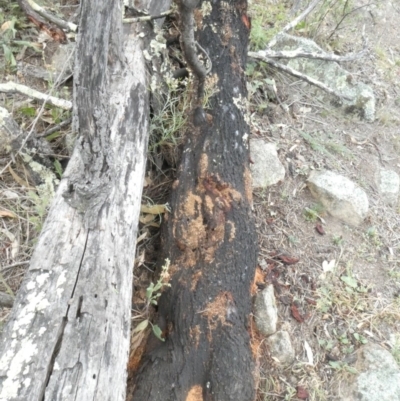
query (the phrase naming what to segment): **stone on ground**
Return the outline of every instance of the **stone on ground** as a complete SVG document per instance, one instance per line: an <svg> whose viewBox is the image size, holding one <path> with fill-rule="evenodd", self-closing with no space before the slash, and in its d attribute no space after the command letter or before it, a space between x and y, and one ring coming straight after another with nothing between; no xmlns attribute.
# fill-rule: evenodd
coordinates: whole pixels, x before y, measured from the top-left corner
<svg viewBox="0 0 400 401"><path fill-rule="evenodd" d="M295 352L291 342L289 333L285 331L279 331L269 337L267 341L270 347L270 353L273 358L278 360L281 364L285 365L289 364L293 362L295 358Z"/></svg>
<svg viewBox="0 0 400 401"><path fill-rule="evenodd" d="M377 344L367 344L358 350L355 367L358 372L356 375L350 377L350 381L346 383L342 383L340 391L340 399L343 401L400 401L400 369L391 353Z"/></svg>
<svg viewBox="0 0 400 401"><path fill-rule="evenodd" d="M376 181L378 186L379 191L382 196L384 202L391 206L396 206L398 201L399 190L400 184L400 180L399 175L395 172L391 170L380 169L377 173Z"/></svg>
<svg viewBox="0 0 400 401"><path fill-rule="evenodd" d="M320 171L322 172L313 171L307 180L307 184L312 194L326 209L332 216L336 217L350 225L357 226L363 221L367 214L369 206L368 198L364 190L347 178L331 171Z"/></svg>
<svg viewBox="0 0 400 401"><path fill-rule="evenodd" d="M276 332L276 327L278 316L277 306L274 294L274 289L273 285L269 285L263 290L258 293L255 298L254 310L255 320L256 326L260 333L267 336Z"/></svg>
<svg viewBox="0 0 400 401"><path fill-rule="evenodd" d="M285 170L279 159L277 154L276 145L272 143L268 143L261 139L250 139L250 153L253 164L250 164L252 175L254 188L266 188L282 180L285 175Z"/></svg>

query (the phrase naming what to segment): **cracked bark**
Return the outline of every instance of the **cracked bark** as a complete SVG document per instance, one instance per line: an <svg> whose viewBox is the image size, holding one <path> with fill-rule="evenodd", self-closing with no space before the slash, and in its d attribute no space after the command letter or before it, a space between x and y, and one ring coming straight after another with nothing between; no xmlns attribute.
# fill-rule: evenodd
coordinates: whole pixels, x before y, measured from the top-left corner
<svg viewBox="0 0 400 401"><path fill-rule="evenodd" d="M251 309L250 288L256 264L256 235L251 213L251 181L248 165L249 161L247 139L250 133L246 119L246 83L244 73L248 40L247 15L247 2L243 0L231 0L203 4L212 7L206 15L201 13L201 3L195 13L198 24L198 41L210 56L213 66L206 85L213 85L217 93L212 97L204 120L194 118L188 132L177 182L170 202L172 211L168 219L163 237L164 256L170 258L171 287L165 290L159 301L159 316L166 326L166 342L158 342L158 347L145 356L136 375L135 390L132 399L136 401L231 400L251 401L255 398L254 366L248 330L248 321Z"/></svg>
<svg viewBox="0 0 400 401"><path fill-rule="evenodd" d="M142 40L137 36L145 25L122 25L122 1L96 0L83 0L82 5L74 84L74 107L75 123L80 137L53 202L7 324L3 331L0 343L0 399L25 401L64 400L125 400L126 386L126 366L129 350L132 288L132 273L148 136L148 94L145 67L142 52ZM146 7L157 2L156 8L160 9L161 1L144 1ZM65 193L69 193L75 202L66 203Z"/></svg>

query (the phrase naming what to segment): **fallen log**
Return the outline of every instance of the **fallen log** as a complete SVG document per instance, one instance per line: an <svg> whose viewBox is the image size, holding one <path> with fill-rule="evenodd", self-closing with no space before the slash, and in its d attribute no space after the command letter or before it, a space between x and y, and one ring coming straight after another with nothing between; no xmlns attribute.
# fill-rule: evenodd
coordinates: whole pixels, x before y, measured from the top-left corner
<svg viewBox="0 0 400 401"><path fill-rule="evenodd" d="M158 303L158 324L163 331L165 340L143 358L141 366L136 374L135 390L131 399L136 401L231 400L251 401L255 396L254 363L251 351L248 328L251 305L250 287L255 272L257 239L251 212L252 194L249 161L248 139L250 130L246 117L246 87L245 70L249 28L246 0L231 0L223 2L201 2L192 14L197 24L197 40L212 62L212 68L205 81L205 90L215 93L205 108L199 106L193 112L178 176L170 203L172 211L163 238L164 255L170 259L171 287L164 291ZM196 78L205 72L193 59L189 64ZM192 24L185 15L183 31ZM194 54L188 43L184 52ZM192 36L185 31L183 40Z"/></svg>
<svg viewBox="0 0 400 401"><path fill-rule="evenodd" d="M59 186L21 287L15 300L13 310L0 340L0 399L37 401L50 400L125 400L126 384L126 366L129 349L132 289L132 273L148 136L148 92L140 34L143 28L136 24L122 26L122 1L92 0L82 2L74 81L74 106L75 126L79 135L73 154Z"/></svg>

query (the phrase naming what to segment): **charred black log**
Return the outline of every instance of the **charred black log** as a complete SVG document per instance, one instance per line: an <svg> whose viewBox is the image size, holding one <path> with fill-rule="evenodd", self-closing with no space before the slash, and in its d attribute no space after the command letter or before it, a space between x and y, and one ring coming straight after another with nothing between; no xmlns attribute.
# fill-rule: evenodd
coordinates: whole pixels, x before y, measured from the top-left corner
<svg viewBox="0 0 400 401"><path fill-rule="evenodd" d="M198 31L197 39L212 61L212 70L207 79L205 89L216 93L205 108L197 108L193 113L191 126L188 132L179 173L170 203L172 211L163 240L164 254L170 258L171 287L164 292L159 302L160 321L165 323L165 342L159 342L159 346L145 357L137 377L133 399L139 401L194 400L249 401L255 398L254 367L248 330L248 321L251 309L250 288L255 269L257 240L251 212L252 193L249 169L248 138L250 131L246 118L246 83L244 74L248 40L247 0L231 0L204 3L202 8L197 8L194 13Z"/></svg>

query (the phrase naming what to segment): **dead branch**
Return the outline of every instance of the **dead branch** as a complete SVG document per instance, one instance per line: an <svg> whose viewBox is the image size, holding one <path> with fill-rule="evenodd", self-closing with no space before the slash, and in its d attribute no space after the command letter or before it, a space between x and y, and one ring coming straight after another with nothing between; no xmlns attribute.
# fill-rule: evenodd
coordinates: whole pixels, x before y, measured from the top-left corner
<svg viewBox="0 0 400 401"><path fill-rule="evenodd" d="M295 77L300 79L321 89L328 93L337 97L340 99L344 99L350 101L355 100L327 86L321 82L315 79L305 75L294 69L285 65L276 62L269 58L264 58L259 57L259 59L266 62L270 65L277 69Z"/></svg>
<svg viewBox="0 0 400 401"><path fill-rule="evenodd" d="M160 19L165 17L171 14L172 12L172 10L167 10L169 11L166 11L157 15L145 15L137 17L128 18L124 18L123 21L123 23L127 23L142 22L151 21L156 19Z"/></svg>
<svg viewBox="0 0 400 401"><path fill-rule="evenodd" d="M66 42L66 36L63 30L56 26L49 24L38 12L33 9L31 4L31 0L18 0L17 2L21 8L26 14L29 20L34 24L41 30L44 31L53 38L53 40L60 42Z"/></svg>
<svg viewBox="0 0 400 401"><path fill-rule="evenodd" d="M306 58L323 60L337 62L353 61L359 59L363 57L368 53L368 49L365 47L359 52L346 54L348 55L340 56L335 54L322 52L307 52L298 49L294 50L289 50L275 51L268 48L267 49L255 52L248 52L248 56L254 59L257 59L268 62L265 58L283 58L287 59L302 58Z"/></svg>
<svg viewBox="0 0 400 401"><path fill-rule="evenodd" d="M307 8L293 20L284 27L278 34L273 37L267 46L268 48L273 46L275 43L276 38L283 33L284 33L295 27L301 21L312 11L321 0L313 0L315 1L311 2Z"/></svg>
<svg viewBox="0 0 400 401"><path fill-rule="evenodd" d="M26 0L26 1L31 8L44 18L49 21L53 23L59 27L65 30L73 32L77 32L78 27L75 23L65 21L58 17L50 13L44 8L39 5L32 0Z"/></svg>
<svg viewBox="0 0 400 401"><path fill-rule="evenodd" d="M300 79L323 90L328 93L337 97L340 99L344 99L352 101L353 99L330 88L323 83L315 79L305 75L298 71L292 68L272 60L274 58L283 58L287 59L304 58L316 59L334 62L355 61L353 60L359 59L366 55L368 51L367 42L364 31L364 26L362 32L363 48L360 52L346 54L348 55L340 56L331 53L319 52L308 52L301 49L291 50L285 50L275 51L270 48L277 43L277 38L294 27L312 11L321 0L313 0L310 4L301 14L283 28L267 45L266 49L255 52L248 52L248 56L254 59L263 61L277 69Z"/></svg>
<svg viewBox="0 0 400 401"><path fill-rule="evenodd" d="M49 135L69 125L72 121L72 117L69 118L52 127L48 129L43 132L37 134L37 137L44 137Z"/></svg>
<svg viewBox="0 0 400 401"><path fill-rule="evenodd" d="M30 97L38 100L42 100L54 106L59 107L65 110L72 110L72 102L67 100L54 97L40 92L23 85L11 82L7 82L9 83L0 84L0 92L7 93L18 93L23 94Z"/></svg>

